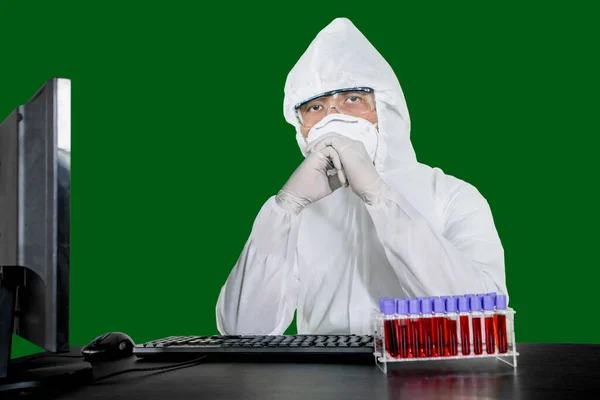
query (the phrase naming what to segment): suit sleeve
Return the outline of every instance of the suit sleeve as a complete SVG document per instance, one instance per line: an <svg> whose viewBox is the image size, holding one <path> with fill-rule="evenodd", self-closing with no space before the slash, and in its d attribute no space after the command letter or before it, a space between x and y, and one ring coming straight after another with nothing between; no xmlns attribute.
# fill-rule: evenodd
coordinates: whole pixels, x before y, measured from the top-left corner
<svg viewBox="0 0 600 400"><path fill-rule="evenodd" d="M296 260L296 238L297 226L296 222L298 217L286 212L277 205L272 196L264 205L256 218L250 235L238 260L221 290L216 307L217 328L222 335L270 335L283 334L292 321L297 302L299 284Z"/></svg>
<svg viewBox="0 0 600 400"><path fill-rule="evenodd" d="M378 203L367 207L372 219L379 239L404 291L414 296L433 296L496 292L507 293L505 280L504 251L494 223L490 207L482 195L472 186L460 180L455 186L437 199L444 224L443 230L433 228L429 223L401 193L389 187Z"/></svg>

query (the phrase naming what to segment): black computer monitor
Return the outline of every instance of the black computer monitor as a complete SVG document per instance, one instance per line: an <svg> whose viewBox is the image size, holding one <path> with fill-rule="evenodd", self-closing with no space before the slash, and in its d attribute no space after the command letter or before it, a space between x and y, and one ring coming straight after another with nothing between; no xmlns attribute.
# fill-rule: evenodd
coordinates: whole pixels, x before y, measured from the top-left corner
<svg viewBox="0 0 600 400"><path fill-rule="evenodd" d="M25 104L14 110L0 126L0 378L6 378L10 368L10 353L13 333L51 352L64 352L69 350L69 288L70 266L70 220L71 88L69 79L53 78L45 83L37 93Z"/></svg>

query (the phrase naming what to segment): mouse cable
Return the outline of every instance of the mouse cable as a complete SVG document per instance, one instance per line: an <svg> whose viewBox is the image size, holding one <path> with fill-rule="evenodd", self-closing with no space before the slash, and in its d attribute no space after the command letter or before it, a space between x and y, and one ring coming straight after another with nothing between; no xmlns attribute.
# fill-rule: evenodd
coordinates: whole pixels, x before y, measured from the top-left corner
<svg viewBox="0 0 600 400"><path fill-rule="evenodd" d="M201 364L200 361L206 358L208 356L204 355L204 356L190 360L180 363L167 366L156 367L140 368L136 368L128 369L109 374L93 380L91 383L93 384L106 379L119 375L131 372L159 371L164 371L169 372L173 370L181 369Z"/></svg>

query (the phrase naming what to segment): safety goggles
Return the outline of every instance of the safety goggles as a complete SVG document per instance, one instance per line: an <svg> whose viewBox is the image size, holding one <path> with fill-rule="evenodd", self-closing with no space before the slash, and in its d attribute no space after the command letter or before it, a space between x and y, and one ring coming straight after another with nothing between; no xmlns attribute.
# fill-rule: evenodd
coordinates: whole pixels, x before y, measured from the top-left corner
<svg viewBox="0 0 600 400"><path fill-rule="evenodd" d="M355 87L330 91L308 99L296 105L295 108L296 115L298 120L303 127L308 129L315 125L330 113L334 109L339 113L358 117L362 117L375 110L375 99L373 89L366 87Z"/></svg>

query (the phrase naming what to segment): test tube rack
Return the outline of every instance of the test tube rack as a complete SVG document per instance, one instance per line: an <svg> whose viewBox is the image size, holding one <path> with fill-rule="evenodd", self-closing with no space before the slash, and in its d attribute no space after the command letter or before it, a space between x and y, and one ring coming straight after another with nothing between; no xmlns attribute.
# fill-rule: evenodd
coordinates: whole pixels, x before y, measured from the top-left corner
<svg viewBox="0 0 600 400"><path fill-rule="evenodd" d="M496 359L514 368L517 368L517 352L515 339L514 320L515 310L508 307L501 310L480 311L432 313L403 313L373 312L374 342L374 355L376 365L387 375L389 363L423 362L430 361L480 359ZM441 321L442 326L452 328L444 330L442 342L436 334L436 321ZM413 342L421 339L424 332L431 332L432 336L417 345ZM433 302L435 298L419 299L420 303L429 301ZM475 325L476 331L474 336L474 320L479 318L480 322ZM488 326L485 318L491 318ZM410 337L414 333L415 341ZM483 294L479 300L483 301ZM465 327L469 330L467 335ZM487 335L492 335L489 340ZM391 299L397 301L402 299Z"/></svg>

